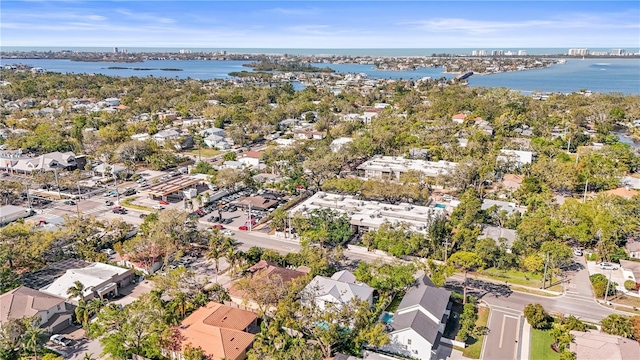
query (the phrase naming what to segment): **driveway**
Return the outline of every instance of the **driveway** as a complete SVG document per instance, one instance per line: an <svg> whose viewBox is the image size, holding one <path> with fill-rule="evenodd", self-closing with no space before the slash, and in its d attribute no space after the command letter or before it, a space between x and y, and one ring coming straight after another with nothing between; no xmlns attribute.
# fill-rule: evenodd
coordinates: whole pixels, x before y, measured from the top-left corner
<svg viewBox="0 0 640 360"><path fill-rule="evenodd" d="M63 334L67 337L74 340L73 344L65 349L63 350L66 354L65 359L78 360L83 360L86 352L93 358L98 359L106 358L102 356L103 350L98 340L84 337L84 330L80 327L69 327Z"/></svg>
<svg viewBox="0 0 640 360"><path fill-rule="evenodd" d="M618 290L624 290L624 285L625 279L622 270L618 264L613 264L619 269L613 270L602 270L597 263L593 261L588 261L587 265L590 275L597 274L601 274L608 278L610 277L611 281L617 283L618 287Z"/></svg>
<svg viewBox="0 0 640 360"><path fill-rule="evenodd" d="M522 312L515 310L492 305L489 320L487 325L488 329L488 333L485 337L481 359L496 360L511 360L518 359L518 353L520 345L523 323Z"/></svg>

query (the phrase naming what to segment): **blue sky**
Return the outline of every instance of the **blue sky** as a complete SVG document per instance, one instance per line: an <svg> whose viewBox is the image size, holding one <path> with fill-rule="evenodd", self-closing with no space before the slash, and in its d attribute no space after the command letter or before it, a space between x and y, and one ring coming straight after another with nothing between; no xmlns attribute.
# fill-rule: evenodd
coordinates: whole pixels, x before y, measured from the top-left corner
<svg viewBox="0 0 640 360"><path fill-rule="evenodd" d="M451 1L284 1L81 1L68 0L48 1L24 1L2 0L0 11L0 45L9 46L169 47L190 48L497 48L568 47L640 48L640 1L475 1L471 2Z"/></svg>

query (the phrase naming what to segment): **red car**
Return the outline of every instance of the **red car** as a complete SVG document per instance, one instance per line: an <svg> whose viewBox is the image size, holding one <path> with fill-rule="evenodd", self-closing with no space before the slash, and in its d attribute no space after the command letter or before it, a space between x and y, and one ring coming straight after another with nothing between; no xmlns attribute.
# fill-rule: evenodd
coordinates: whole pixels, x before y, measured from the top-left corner
<svg viewBox="0 0 640 360"><path fill-rule="evenodd" d="M162 200L158 202L160 203L158 204L165 205L169 205L169 202Z"/></svg>
<svg viewBox="0 0 640 360"><path fill-rule="evenodd" d="M251 225L254 226L258 223L254 220L251 220Z"/></svg>
<svg viewBox="0 0 640 360"><path fill-rule="evenodd" d="M217 224L210 227L213 229L221 230L224 229L224 226L219 224Z"/></svg>
<svg viewBox="0 0 640 360"><path fill-rule="evenodd" d="M239 227L238 230L243 231L248 231L248 227L245 225L243 225Z"/></svg>

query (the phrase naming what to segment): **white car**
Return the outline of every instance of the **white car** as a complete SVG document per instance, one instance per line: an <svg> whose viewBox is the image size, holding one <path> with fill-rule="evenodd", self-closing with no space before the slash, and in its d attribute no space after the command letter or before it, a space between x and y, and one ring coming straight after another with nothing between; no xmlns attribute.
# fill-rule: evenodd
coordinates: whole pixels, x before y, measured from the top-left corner
<svg viewBox="0 0 640 360"><path fill-rule="evenodd" d="M234 234L235 233L230 230L226 230L222 233L226 236L233 236Z"/></svg>
<svg viewBox="0 0 640 360"><path fill-rule="evenodd" d="M152 208L156 210L162 210L165 208L161 205L157 204L155 205L153 205Z"/></svg>
<svg viewBox="0 0 640 360"><path fill-rule="evenodd" d="M616 270L619 268L613 264L604 262L606 263L600 263L599 265L602 270Z"/></svg>
<svg viewBox="0 0 640 360"><path fill-rule="evenodd" d="M63 346L67 346L71 345L71 340L67 338L62 335L56 334L57 335L52 335L50 338L50 340L53 344Z"/></svg>

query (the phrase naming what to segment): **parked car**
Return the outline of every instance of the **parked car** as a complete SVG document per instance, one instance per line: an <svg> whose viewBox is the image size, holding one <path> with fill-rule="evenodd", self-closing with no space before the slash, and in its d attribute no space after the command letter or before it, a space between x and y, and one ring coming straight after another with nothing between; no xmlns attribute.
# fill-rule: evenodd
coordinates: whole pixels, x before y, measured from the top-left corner
<svg viewBox="0 0 640 360"><path fill-rule="evenodd" d="M220 221L220 217L216 216L212 216L208 218L208 221L211 222L216 222Z"/></svg>
<svg viewBox="0 0 640 360"><path fill-rule="evenodd" d="M217 224L210 227L213 229L221 230L224 229L224 226L219 224Z"/></svg>
<svg viewBox="0 0 640 360"><path fill-rule="evenodd" d="M574 255L577 256L582 256L583 254L583 253L582 249L577 248L573 250Z"/></svg>
<svg viewBox="0 0 640 360"><path fill-rule="evenodd" d="M124 208L120 206L117 206L113 208L112 212L118 214L126 214L127 212L128 211Z"/></svg>
<svg viewBox="0 0 640 360"><path fill-rule="evenodd" d="M144 219L148 216L148 214L142 213L139 215L139 218Z"/></svg>
<svg viewBox="0 0 640 360"><path fill-rule="evenodd" d="M164 205L169 205L169 202L164 200L160 200L159 203L159 204Z"/></svg>
<svg viewBox="0 0 640 360"><path fill-rule="evenodd" d="M237 211L238 208L235 206L231 206L226 210L229 212L233 212Z"/></svg>
<svg viewBox="0 0 640 360"><path fill-rule="evenodd" d="M158 204L154 205L151 207L156 210L163 210L164 208L164 207Z"/></svg>
<svg viewBox="0 0 640 360"><path fill-rule="evenodd" d="M223 224L228 225L226 224L231 224L233 221L233 219L227 218L225 219L224 219L220 222Z"/></svg>
<svg viewBox="0 0 640 360"><path fill-rule="evenodd" d="M68 205L76 205L76 202L71 200L67 200L63 202L65 203L63 204Z"/></svg>
<svg viewBox="0 0 640 360"><path fill-rule="evenodd" d="M243 231L248 231L248 226L244 225L243 225L239 227L238 230Z"/></svg>
<svg viewBox="0 0 640 360"><path fill-rule="evenodd" d="M226 236L233 236L234 234L231 230L227 230L222 233Z"/></svg>
<svg viewBox="0 0 640 360"><path fill-rule="evenodd" d="M50 337L50 340L53 344L63 346L67 346L71 345L72 341L64 336L59 334L55 334Z"/></svg>
<svg viewBox="0 0 640 360"><path fill-rule="evenodd" d="M602 270L617 270L618 268L618 267L611 263L606 263L606 262L604 263L600 263L599 265Z"/></svg>
<svg viewBox="0 0 640 360"><path fill-rule="evenodd" d="M114 203L112 201L108 200L106 200L105 203L106 206L112 206Z"/></svg>

